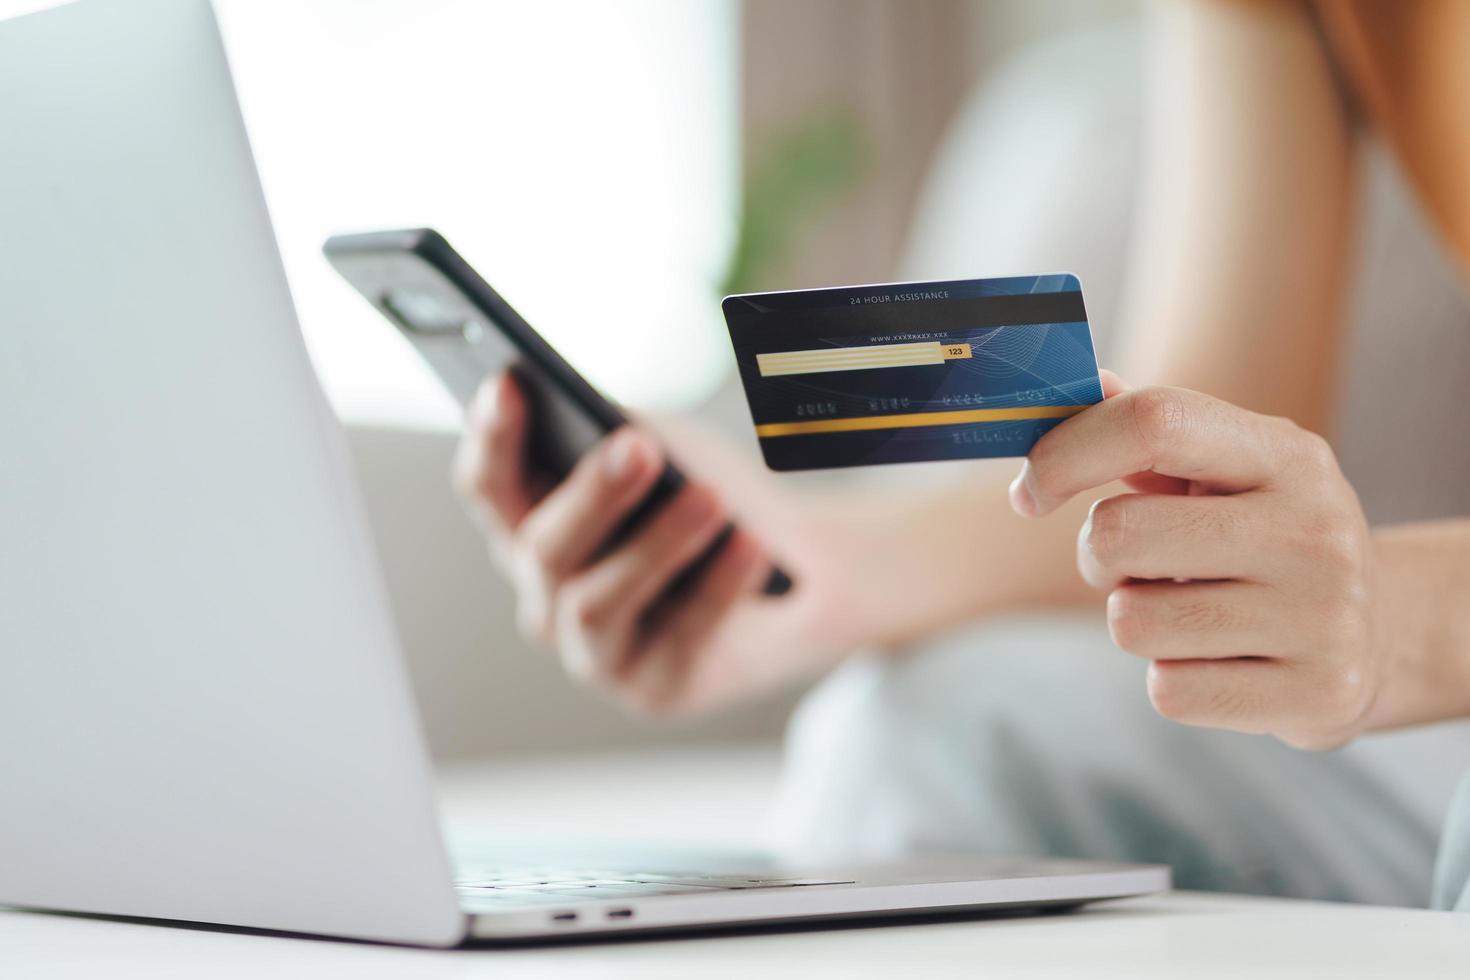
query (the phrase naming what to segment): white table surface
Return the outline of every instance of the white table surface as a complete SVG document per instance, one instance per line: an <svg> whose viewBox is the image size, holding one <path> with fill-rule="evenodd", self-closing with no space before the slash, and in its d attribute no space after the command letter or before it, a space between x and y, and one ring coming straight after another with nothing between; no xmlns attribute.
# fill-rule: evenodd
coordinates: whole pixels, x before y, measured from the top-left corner
<svg viewBox="0 0 1470 980"><path fill-rule="evenodd" d="M835 975L848 977L1167 978L1174 980L1298 978L1461 978L1470 977L1470 919L1442 913L1178 893L1125 901L1066 915L556 947L430 951L7 911L0 912L0 976L22 980L61 978L272 978L352 978L584 977L697 978Z"/></svg>
<svg viewBox="0 0 1470 980"><path fill-rule="evenodd" d="M524 949L421 950L6 910L0 910L0 978L18 980L65 978L217 978L540 977L759 977L827 974L851 977L984 977L1251 978L1470 978L1470 915L1187 893L1175 893L1095 906L1074 914L657 940ZM445 774L446 810L458 821L474 820L491 836L533 829L551 834L584 827L590 799L616 800L617 805L600 807L599 838L642 843L683 826L677 842L746 845L759 841L760 818L775 781L770 750L662 752L645 756L523 761L458 768Z"/></svg>

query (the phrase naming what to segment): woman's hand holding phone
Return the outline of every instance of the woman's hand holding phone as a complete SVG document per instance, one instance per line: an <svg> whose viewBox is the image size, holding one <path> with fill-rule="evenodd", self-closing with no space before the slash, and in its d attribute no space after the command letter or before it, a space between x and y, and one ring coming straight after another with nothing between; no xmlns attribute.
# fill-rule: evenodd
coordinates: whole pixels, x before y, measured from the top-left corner
<svg viewBox="0 0 1470 980"><path fill-rule="evenodd" d="M531 641L556 652L570 675L604 689L633 709L654 714L697 710L782 680L809 657L770 657L764 633L784 634L784 647L800 647L807 604L798 596L770 598L759 593L774 563L751 532L739 526L698 577L669 594L681 572L704 552L732 519L725 502L712 483L693 472L671 499L610 548L607 542L652 489L666 461L657 440L637 426L623 426L582 457L566 479L556 484L527 465L528 403L513 377L507 374L487 379L471 407L455 466L455 485L487 530L492 552L508 574L517 595L519 628Z"/></svg>

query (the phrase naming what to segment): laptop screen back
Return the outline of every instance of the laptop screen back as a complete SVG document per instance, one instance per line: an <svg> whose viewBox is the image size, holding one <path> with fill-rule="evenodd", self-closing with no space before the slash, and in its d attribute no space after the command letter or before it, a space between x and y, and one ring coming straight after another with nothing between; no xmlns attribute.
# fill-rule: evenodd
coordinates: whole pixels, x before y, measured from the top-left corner
<svg viewBox="0 0 1470 980"><path fill-rule="evenodd" d="M0 903L431 943L455 942L463 928L433 813L426 755L340 432L321 395L303 347L210 7L204 0L86 0L0 23L0 554Z"/></svg>

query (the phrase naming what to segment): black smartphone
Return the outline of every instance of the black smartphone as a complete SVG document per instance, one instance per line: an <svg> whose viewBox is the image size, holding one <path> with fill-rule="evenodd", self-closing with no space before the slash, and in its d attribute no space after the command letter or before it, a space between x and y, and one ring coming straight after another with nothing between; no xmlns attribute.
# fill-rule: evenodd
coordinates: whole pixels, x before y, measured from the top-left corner
<svg viewBox="0 0 1470 980"><path fill-rule="evenodd" d="M403 229L339 235L326 240L322 251L335 269L405 335L460 403L467 405L485 376L507 370L514 373L531 405L530 463L560 481L582 456L610 432L626 422L626 416L570 366L528 323L485 282L442 236L431 229ZM613 536L615 542L643 521L684 483L685 476L669 462L650 492ZM774 568L764 587L765 594L780 595L790 591L793 582L781 568ZM734 530L729 525L685 575L692 576L712 558Z"/></svg>

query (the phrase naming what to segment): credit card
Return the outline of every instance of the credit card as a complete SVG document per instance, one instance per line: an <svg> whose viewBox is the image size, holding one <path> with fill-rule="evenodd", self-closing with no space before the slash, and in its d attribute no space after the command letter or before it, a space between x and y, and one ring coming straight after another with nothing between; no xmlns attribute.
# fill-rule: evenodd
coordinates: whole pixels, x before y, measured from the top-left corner
<svg viewBox="0 0 1470 980"><path fill-rule="evenodd" d="M785 471L937 460L1024 456L1045 432L1103 397L1079 279L1069 273L1036 276L887 284L727 296L722 305L764 459L771 469Z"/></svg>

